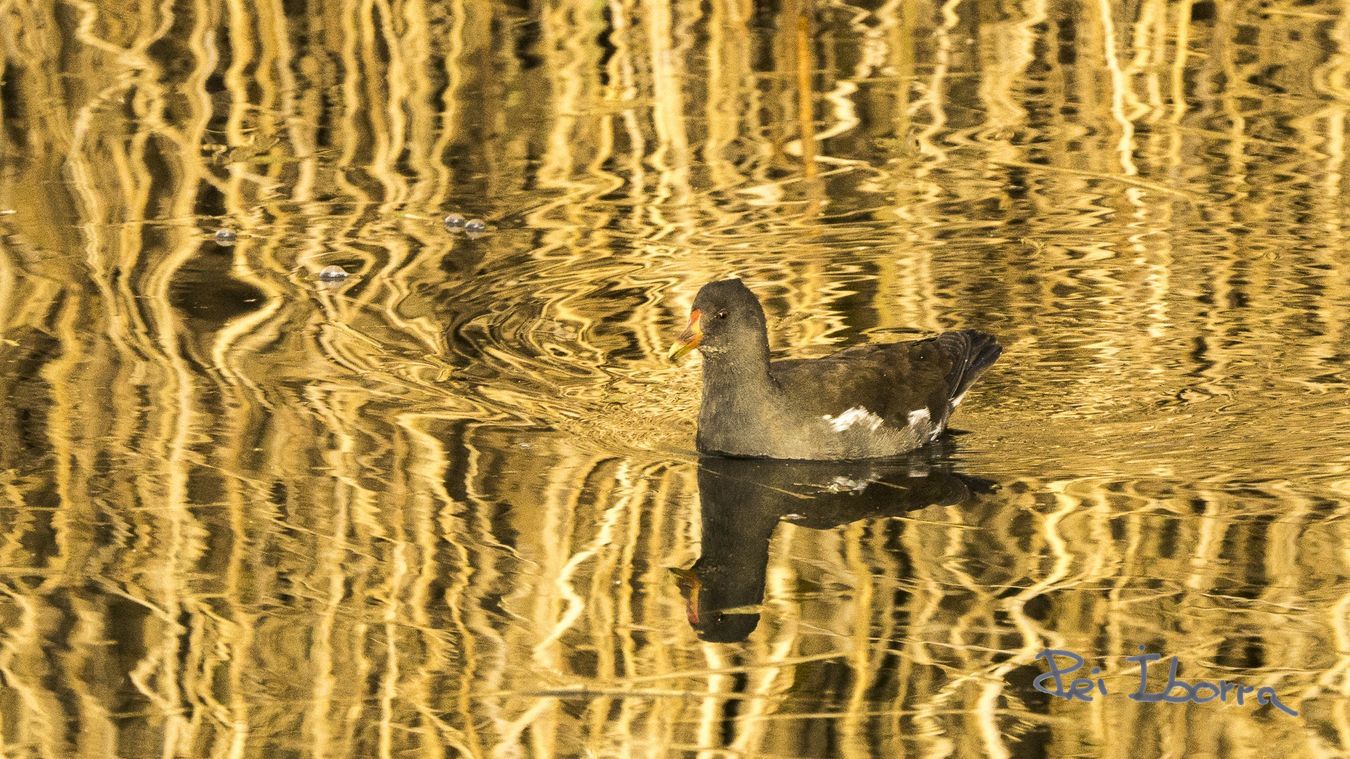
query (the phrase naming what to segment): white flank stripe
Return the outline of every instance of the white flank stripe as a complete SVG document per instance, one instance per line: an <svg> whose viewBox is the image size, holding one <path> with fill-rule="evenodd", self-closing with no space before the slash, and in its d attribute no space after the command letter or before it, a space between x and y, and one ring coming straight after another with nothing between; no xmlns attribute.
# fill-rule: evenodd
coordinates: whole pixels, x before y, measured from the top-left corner
<svg viewBox="0 0 1350 759"><path fill-rule="evenodd" d="M823 415L822 419L829 423L835 432L843 432L857 425L861 425L870 431L875 431L883 422L882 418L862 407L858 406L847 410L835 416Z"/></svg>

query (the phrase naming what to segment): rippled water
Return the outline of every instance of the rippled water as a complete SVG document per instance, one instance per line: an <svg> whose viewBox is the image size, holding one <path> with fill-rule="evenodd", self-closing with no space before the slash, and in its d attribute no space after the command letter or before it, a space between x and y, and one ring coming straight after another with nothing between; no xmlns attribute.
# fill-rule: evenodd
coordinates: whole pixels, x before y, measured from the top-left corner
<svg viewBox="0 0 1350 759"><path fill-rule="evenodd" d="M1350 102L1350 8L1343 3L747 3L192 0L179 3L5 0L0 16L0 754L6 757L783 756L1332 756L1350 753L1350 334L1345 123ZM701 460L692 449L700 373L664 359L701 283L735 273L762 295L777 352L819 356L841 345L971 326L997 333L1007 350L962 406L954 438L906 461L843 465ZM1180 659L1182 676L1271 687L1298 717L1257 705L1140 703L1130 699L1138 645ZM1033 689L1043 648L1073 649L1101 668L1111 696L1077 704ZM452 211L490 225L475 239L441 225Z"/></svg>

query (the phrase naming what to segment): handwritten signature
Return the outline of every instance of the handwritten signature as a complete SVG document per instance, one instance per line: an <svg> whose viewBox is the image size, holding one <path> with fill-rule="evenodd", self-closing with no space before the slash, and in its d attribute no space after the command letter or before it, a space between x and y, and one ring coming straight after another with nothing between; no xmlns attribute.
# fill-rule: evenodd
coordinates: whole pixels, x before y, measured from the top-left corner
<svg viewBox="0 0 1350 759"><path fill-rule="evenodd" d="M1255 691L1255 702L1260 705L1270 705L1296 718L1298 713L1281 702L1272 687L1257 687L1226 681L1199 681L1192 683L1178 677L1178 661L1175 656L1171 657L1167 682L1162 691L1148 691L1148 664L1164 658L1161 654L1145 652L1144 646L1139 646L1141 653L1124 659L1139 664L1139 685L1137 690L1125 695L1136 701L1150 703L1162 702L1203 704L1216 700L1227 703L1230 695L1235 696L1235 703L1240 706L1246 705L1245 697ZM1076 677L1066 685L1065 677L1082 669L1086 663L1083 657L1071 651L1056 649L1047 649L1036 655L1045 661L1049 671L1036 677L1031 684L1036 690L1065 699L1091 702L1096 692L1105 698L1109 693L1103 678ZM1056 657L1071 660L1067 667L1061 667ZM1100 668L1094 667L1089 674L1096 675L1100 673ZM1047 687L1046 683L1053 680L1054 688Z"/></svg>

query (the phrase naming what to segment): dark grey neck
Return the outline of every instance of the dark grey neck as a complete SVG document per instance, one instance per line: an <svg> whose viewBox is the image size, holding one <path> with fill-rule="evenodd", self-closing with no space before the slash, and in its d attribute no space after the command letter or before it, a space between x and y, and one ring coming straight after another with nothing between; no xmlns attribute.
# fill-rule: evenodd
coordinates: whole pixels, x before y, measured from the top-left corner
<svg viewBox="0 0 1350 759"><path fill-rule="evenodd" d="M704 404L708 403L710 397L724 400L733 407L769 401L774 389L769 370L769 353L766 339L739 349L730 349L723 352L705 353L703 364Z"/></svg>
<svg viewBox="0 0 1350 759"><path fill-rule="evenodd" d="M750 345L739 351L707 352L704 357L702 398L697 438L698 449L705 453L729 453L741 455L766 454L761 437L764 428L777 418L776 388L770 375L767 345L765 340L760 346Z"/></svg>

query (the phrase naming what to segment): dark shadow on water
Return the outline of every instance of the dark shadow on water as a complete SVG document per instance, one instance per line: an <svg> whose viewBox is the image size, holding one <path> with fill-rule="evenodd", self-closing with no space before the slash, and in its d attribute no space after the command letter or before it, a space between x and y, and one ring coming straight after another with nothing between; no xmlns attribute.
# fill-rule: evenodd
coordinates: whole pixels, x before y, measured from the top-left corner
<svg viewBox="0 0 1350 759"><path fill-rule="evenodd" d="M701 556L690 569L673 570L686 601L687 618L702 640L713 642L738 642L746 639L760 622L758 607L763 599L771 539L780 520L824 531L862 519L898 516L931 505L958 505L996 489L993 481L956 473L949 458L951 443L931 447L908 457L882 461L818 462L701 457L698 474L702 524Z"/></svg>

